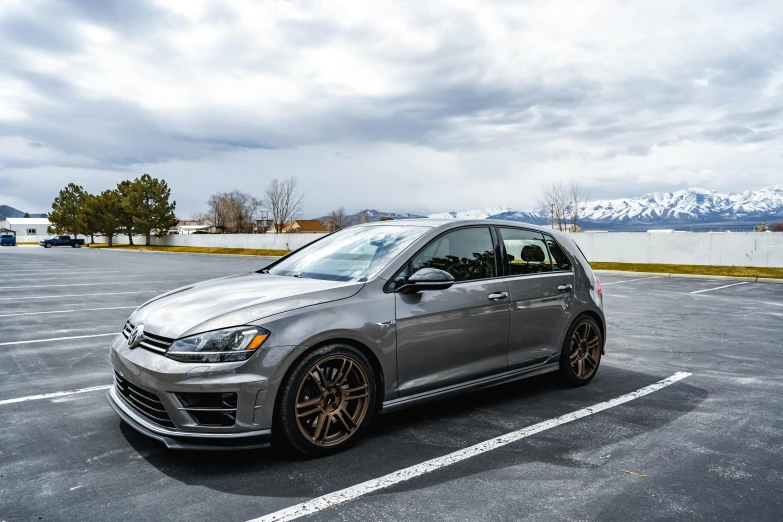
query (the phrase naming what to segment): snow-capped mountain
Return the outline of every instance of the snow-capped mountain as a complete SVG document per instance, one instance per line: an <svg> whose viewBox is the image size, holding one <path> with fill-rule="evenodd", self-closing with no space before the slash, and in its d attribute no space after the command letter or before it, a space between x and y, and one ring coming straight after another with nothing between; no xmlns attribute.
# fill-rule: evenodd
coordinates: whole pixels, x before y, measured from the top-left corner
<svg viewBox="0 0 783 522"><path fill-rule="evenodd" d="M776 185L759 190L736 193L724 193L698 188L692 188L666 193L650 193L638 197L590 201L582 206L581 219L592 228L614 229L619 228L643 228L653 226L668 226L674 228L729 228L756 224L763 220L776 221L783 219L783 185ZM507 207L489 207L491 208L432 214L430 218L451 219L501 219L542 224L549 222L550 216L545 212L518 210Z"/></svg>

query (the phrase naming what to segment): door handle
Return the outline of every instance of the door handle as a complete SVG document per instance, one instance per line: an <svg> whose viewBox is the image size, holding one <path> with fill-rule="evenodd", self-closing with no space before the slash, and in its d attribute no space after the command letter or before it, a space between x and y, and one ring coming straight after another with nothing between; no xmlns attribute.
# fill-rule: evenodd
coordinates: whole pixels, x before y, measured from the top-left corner
<svg viewBox="0 0 783 522"><path fill-rule="evenodd" d="M508 292L500 292L498 293L493 293L488 295L489 300L499 300L504 299L508 297Z"/></svg>
<svg viewBox="0 0 783 522"><path fill-rule="evenodd" d="M568 285L562 285L558 286L558 290L561 292L571 292L569 291L573 290L573 286L570 284L566 284Z"/></svg>

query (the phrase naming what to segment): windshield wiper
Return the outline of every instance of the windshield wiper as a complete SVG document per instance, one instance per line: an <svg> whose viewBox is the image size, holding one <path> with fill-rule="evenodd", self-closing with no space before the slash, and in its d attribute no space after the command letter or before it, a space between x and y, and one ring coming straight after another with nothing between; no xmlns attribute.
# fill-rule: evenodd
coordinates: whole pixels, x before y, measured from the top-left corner
<svg viewBox="0 0 783 522"><path fill-rule="evenodd" d="M267 274L269 274L270 273L268 269L265 268L260 270L259 269L258 273Z"/></svg>
<svg viewBox="0 0 783 522"><path fill-rule="evenodd" d="M300 278L304 278L309 279L308 277L304 276L300 273L298 274L293 274L293 277Z"/></svg>

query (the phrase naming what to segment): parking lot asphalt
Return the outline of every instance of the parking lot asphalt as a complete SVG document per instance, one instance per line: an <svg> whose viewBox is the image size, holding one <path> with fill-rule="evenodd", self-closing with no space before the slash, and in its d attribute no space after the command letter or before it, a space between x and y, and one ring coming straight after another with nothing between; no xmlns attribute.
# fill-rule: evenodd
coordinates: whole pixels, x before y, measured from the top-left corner
<svg viewBox="0 0 783 522"><path fill-rule="evenodd" d="M175 452L125 426L106 403L103 390L16 402L9 401L112 383L107 345L135 307L157 294L193 282L260 268L270 261L264 258L78 249L21 247L0 249L0 520L98 520L129 519L246 521L603 401L611 400L682 371L693 375L644 397L534 435L312 515L306 520L738 520L781 520L783 480L783 285L744 284L725 287L726 282L603 275L608 332L606 354L592 384L578 389L562 387L554 375L545 375L378 417L361 444L332 458L298 460L274 448L240 452Z"/></svg>

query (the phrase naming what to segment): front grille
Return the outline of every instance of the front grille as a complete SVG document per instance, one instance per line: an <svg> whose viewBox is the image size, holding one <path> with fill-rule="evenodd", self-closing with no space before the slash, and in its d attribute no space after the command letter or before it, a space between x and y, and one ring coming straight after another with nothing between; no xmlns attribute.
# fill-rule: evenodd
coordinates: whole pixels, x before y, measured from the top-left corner
<svg viewBox="0 0 783 522"><path fill-rule="evenodd" d="M174 340L146 332L143 333L143 338L137 347L142 348L157 354L164 355ZM134 327L130 322L126 322L125 326L122 333L126 340L128 339Z"/></svg>
<svg viewBox="0 0 783 522"><path fill-rule="evenodd" d="M226 393L177 393L176 395L182 405L181 410L186 411L197 424L207 426L219 426L226 427L233 426L236 421L237 399L237 393L233 392Z"/></svg>
<svg viewBox="0 0 783 522"><path fill-rule="evenodd" d="M126 400L126 402L138 412L153 422L160 425L170 428L175 428L174 424L171 420L164 406L157 395L134 385L115 371L115 384L117 389Z"/></svg>

